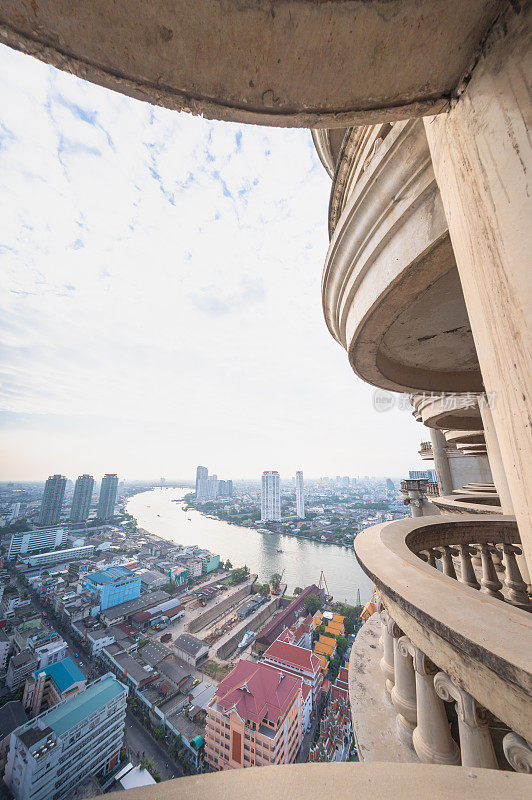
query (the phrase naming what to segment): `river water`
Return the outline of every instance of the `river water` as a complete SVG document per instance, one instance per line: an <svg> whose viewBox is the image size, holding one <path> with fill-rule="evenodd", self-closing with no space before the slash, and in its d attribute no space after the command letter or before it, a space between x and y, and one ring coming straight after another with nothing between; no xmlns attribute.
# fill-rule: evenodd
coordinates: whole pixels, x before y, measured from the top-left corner
<svg viewBox="0 0 532 800"><path fill-rule="evenodd" d="M254 529L232 525L220 520L210 518L193 509L184 512L182 502L172 502L181 499L192 490L180 488L158 488L132 496L127 502L127 511L137 519L138 525L153 534L183 545L197 545L219 554L224 560L229 559L235 567L247 564L251 571L258 574L261 582L266 581L275 572L282 573L290 595L296 586L304 587L312 583L318 583L322 569L330 592L337 601L355 603L358 589L363 603L371 597L372 584L358 564L352 548L324 544L280 534L262 533Z"/></svg>

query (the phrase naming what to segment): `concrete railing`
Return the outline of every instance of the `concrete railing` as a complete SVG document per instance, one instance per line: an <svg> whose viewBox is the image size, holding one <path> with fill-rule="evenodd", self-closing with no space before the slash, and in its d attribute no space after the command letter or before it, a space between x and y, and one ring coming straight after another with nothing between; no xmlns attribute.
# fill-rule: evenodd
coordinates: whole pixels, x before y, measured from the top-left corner
<svg viewBox="0 0 532 800"><path fill-rule="evenodd" d="M439 508L442 514L494 514L498 513L502 514L502 509L500 504L500 500L497 494L493 494L478 492L470 492L458 493L455 494L442 496L432 502Z"/></svg>
<svg viewBox="0 0 532 800"><path fill-rule="evenodd" d="M387 687L396 710L398 729L404 741L409 742L422 762L498 768L501 756L496 756L488 722L494 715L498 729L508 728L502 744L507 762L517 771L532 771L532 714L532 661L529 648L532 640L532 616L525 610L530 604L517 562L521 550L515 521L512 517L450 516L410 519L375 526L358 534L354 547L359 562L376 586L382 625L383 656L380 663ZM456 703L457 736L452 737L445 703ZM472 560L480 557L482 574L478 579Z"/></svg>
<svg viewBox="0 0 532 800"><path fill-rule="evenodd" d="M249 800L262 800L266 797L276 800L288 797L292 800L306 800L310 797L327 797L334 793L335 800L382 800L387 797L396 800L420 800L429 796L444 800L492 800L496 798L511 798L515 800L530 800L530 780L528 776L482 769L434 766L422 764L352 763L317 763L246 768L171 780L152 786L138 788L112 794L116 800L184 800L242 798Z"/></svg>

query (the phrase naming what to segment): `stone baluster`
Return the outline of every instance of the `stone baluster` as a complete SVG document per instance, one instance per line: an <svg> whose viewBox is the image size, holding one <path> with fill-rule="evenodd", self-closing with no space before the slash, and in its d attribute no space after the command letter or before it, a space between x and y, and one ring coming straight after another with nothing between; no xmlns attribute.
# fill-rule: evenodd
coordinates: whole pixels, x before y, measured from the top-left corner
<svg viewBox="0 0 532 800"><path fill-rule="evenodd" d="M487 711L466 691L460 687L444 672L438 672L434 678L435 689L438 696L446 702L456 701L455 705L458 719L460 742L461 761L462 766L498 769L498 766L488 725Z"/></svg>
<svg viewBox="0 0 532 800"><path fill-rule="evenodd" d="M521 553L519 548L510 544L503 544L503 551L506 570L505 575L505 585L508 591L509 602L515 605L528 605L529 601L526 585L522 578L516 558L516 554Z"/></svg>
<svg viewBox="0 0 532 800"><path fill-rule="evenodd" d="M414 662L416 686L417 710L417 725L413 733L413 744L417 755L423 763L454 765L460 765L460 751L451 736L450 729L443 701L436 693L434 682L434 676L438 670L422 651L414 647Z"/></svg>
<svg viewBox="0 0 532 800"><path fill-rule="evenodd" d="M513 769L518 772L528 774L532 774L532 747L526 740L514 732L510 732L503 738L503 748L506 759Z"/></svg>
<svg viewBox="0 0 532 800"><path fill-rule="evenodd" d="M447 545L443 545L441 548L437 548L441 551L441 556L443 573L448 576L454 579L457 579L457 577L453 561L453 556L459 555L457 550Z"/></svg>
<svg viewBox="0 0 532 800"><path fill-rule="evenodd" d="M460 582L464 583L474 589L479 589L480 587L474 571L471 557L475 552L467 545L459 545L460 559Z"/></svg>
<svg viewBox="0 0 532 800"><path fill-rule="evenodd" d="M387 611L383 610L380 615L381 619L383 647L383 655L380 662L380 666L385 678L386 689L390 694L395 683L394 674L394 639L393 634L399 630Z"/></svg>
<svg viewBox="0 0 532 800"><path fill-rule="evenodd" d="M500 600L505 600L501 592L502 584L499 579L493 561L492 554L496 549L487 544L480 544L482 567L481 591Z"/></svg>
<svg viewBox="0 0 532 800"><path fill-rule="evenodd" d="M500 546L495 543L491 543L493 548L492 553L492 560L495 568L497 572L505 573L505 568L504 564L502 560L502 551L500 548Z"/></svg>
<svg viewBox="0 0 532 800"><path fill-rule="evenodd" d="M413 663L414 648L408 637L394 638L394 657L395 683L391 693L391 698L397 713L397 728L400 739L409 746L413 746L412 740L413 732L417 723L416 684L415 673Z"/></svg>

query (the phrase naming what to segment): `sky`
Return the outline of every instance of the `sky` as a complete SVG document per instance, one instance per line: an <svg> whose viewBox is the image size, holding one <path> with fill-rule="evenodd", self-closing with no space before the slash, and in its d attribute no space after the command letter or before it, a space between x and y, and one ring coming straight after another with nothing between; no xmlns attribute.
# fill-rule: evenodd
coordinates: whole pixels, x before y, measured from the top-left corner
<svg viewBox="0 0 532 800"><path fill-rule="evenodd" d="M422 467L417 452L424 431L406 408L377 413L372 407L373 389L352 374L345 351L329 335L322 315L320 281L328 244L327 217L330 181L315 152L309 132L216 122L155 107L90 84L2 46L0 50L0 250L4 280L0 289L0 480L41 480L51 473L67 474L118 472L121 478L191 477L200 463L223 478L258 477L263 469L278 469L284 478L301 468L308 477L331 475L405 475L408 469Z"/></svg>

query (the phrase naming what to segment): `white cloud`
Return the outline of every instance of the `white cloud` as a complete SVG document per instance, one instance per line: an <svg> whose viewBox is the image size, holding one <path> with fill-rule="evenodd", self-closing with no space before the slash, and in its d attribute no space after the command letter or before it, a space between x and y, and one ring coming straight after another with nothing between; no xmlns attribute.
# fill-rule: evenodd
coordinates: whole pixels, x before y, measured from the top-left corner
<svg viewBox="0 0 532 800"><path fill-rule="evenodd" d="M371 411L371 390L350 373L345 354L329 336L322 318L320 292L321 269L328 242L326 226L330 183L314 152L309 131L272 129L213 122L153 107L94 86L2 47L0 166L2 173L0 249L5 277L0 299L2 334L0 400L8 428L4 439L3 478L43 477L46 473L117 470L126 475L191 475L197 462L206 462L220 474L252 475L269 466L286 472L302 465L307 474L396 474L417 463L415 450L422 431L405 413L378 416Z"/></svg>

